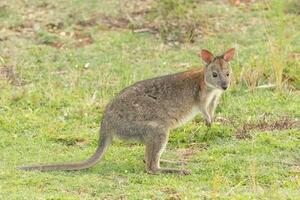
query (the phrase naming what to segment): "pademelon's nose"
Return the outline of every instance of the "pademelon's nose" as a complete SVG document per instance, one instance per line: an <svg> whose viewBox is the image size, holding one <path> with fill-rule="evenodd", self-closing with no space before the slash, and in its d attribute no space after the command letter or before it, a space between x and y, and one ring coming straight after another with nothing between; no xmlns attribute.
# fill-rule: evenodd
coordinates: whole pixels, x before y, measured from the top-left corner
<svg viewBox="0 0 300 200"><path fill-rule="evenodd" d="M222 84L221 86L223 90L226 90L228 87L228 85L226 84Z"/></svg>

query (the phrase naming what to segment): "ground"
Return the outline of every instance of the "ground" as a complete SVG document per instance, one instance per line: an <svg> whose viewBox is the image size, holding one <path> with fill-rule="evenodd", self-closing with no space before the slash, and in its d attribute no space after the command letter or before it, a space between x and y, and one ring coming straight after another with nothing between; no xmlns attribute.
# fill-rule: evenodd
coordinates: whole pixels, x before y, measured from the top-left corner
<svg viewBox="0 0 300 200"><path fill-rule="evenodd" d="M1 0L0 6L0 199L300 199L300 92L300 61L300 19L299 12L300 4L293 0L251 1L198 1L164 0L159 3L150 0L142 1L93 0L89 1L69 0L65 1ZM116 140L99 163L92 168L83 171L61 172L27 172L16 170L16 166L38 163L76 161L88 158L94 151L97 145L99 126L105 106L121 89L137 81L203 66L197 54L203 47L219 54L231 47L236 47L237 53L232 63L234 75L231 88L222 97L217 110L217 120L209 129L200 115L186 125L172 131L167 149L162 158L187 161L187 166L178 166L192 171L192 175L184 176L167 174L151 175L146 173L143 161L144 146L138 144Z"/></svg>

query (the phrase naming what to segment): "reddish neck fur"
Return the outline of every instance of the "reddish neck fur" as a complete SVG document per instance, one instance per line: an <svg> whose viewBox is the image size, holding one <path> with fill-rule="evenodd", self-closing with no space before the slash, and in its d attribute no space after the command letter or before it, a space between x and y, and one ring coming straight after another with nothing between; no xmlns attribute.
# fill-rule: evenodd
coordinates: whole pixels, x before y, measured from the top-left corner
<svg viewBox="0 0 300 200"><path fill-rule="evenodd" d="M205 91L207 88L204 78L205 71L205 67L201 67L203 68L198 68L189 70L183 73L182 75L182 79L198 79L197 83L199 84L200 91Z"/></svg>

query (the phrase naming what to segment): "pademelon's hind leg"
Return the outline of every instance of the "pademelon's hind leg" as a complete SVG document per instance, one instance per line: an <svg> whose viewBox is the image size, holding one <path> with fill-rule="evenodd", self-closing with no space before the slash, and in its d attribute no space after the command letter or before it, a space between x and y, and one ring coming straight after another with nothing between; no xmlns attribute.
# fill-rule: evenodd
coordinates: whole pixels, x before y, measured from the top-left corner
<svg viewBox="0 0 300 200"><path fill-rule="evenodd" d="M165 168L161 168L160 165L160 157L167 143L168 137L168 133L161 130L156 130L156 132L151 134L152 136L150 140L149 138L146 142L145 155L146 168L147 172L152 174L165 173L173 173L182 174L186 175L191 173L190 171L182 169Z"/></svg>

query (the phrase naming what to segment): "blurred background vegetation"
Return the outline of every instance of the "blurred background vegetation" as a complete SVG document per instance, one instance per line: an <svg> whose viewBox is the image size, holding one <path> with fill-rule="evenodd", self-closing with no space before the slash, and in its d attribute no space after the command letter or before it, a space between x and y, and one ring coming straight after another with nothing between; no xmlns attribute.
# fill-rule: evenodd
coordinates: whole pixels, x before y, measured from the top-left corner
<svg viewBox="0 0 300 200"><path fill-rule="evenodd" d="M10 4L3 2L0 7L1 27L2 25L1 39L2 43L13 37L19 36L16 40L28 40L38 45L48 45L60 50L87 46L98 42L97 38L102 32L115 31L130 31L137 34L150 34L163 41L166 47L190 47L192 52L194 47L209 47L213 45L222 47L229 44L238 48L239 52L238 63L235 63L235 79L233 83L239 87L246 86L250 91L260 86L275 87L279 90L294 90L300 88L299 57L299 16L300 4L298 0L279 1L253 1L249 0L239 1L231 1L171 0L153 1L155 0L135 1L126 0L124 1L93 1L86 3L79 1L56 2L40 1L22 1ZM2 65L9 65L14 56L4 51L1 56ZM5 71L10 69L1 69Z"/></svg>

